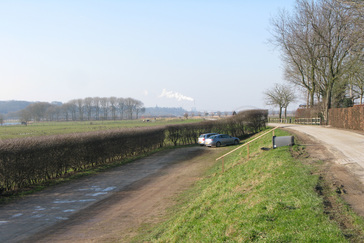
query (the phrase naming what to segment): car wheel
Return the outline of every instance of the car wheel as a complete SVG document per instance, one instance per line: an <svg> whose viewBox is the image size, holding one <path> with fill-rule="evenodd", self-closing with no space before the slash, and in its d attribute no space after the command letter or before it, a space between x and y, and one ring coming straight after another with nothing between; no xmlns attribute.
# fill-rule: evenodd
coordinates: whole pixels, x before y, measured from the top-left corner
<svg viewBox="0 0 364 243"><path fill-rule="evenodd" d="M221 145L220 141L219 143L218 141L216 144L216 147L220 147Z"/></svg>
<svg viewBox="0 0 364 243"><path fill-rule="evenodd" d="M236 145L240 142L237 140L235 140L234 143Z"/></svg>

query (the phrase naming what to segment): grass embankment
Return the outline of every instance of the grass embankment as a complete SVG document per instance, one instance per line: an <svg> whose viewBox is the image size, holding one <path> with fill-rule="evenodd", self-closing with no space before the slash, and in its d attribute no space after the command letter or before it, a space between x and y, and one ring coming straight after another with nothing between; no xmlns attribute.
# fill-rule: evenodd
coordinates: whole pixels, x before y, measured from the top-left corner
<svg viewBox="0 0 364 243"><path fill-rule="evenodd" d="M21 125L4 126L0 126L0 139L5 139L18 138L40 136L56 135L63 134L78 133L104 130L126 128L142 127L151 126L158 126L174 124L178 124L196 122L202 121L202 119L182 119L178 118L172 119L165 119L160 118L156 119L151 119L150 122L143 122L143 120L132 120L110 121L80 121L72 122L74 121L64 122L44 122L32 123L27 126Z"/></svg>
<svg viewBox="0 0 364 243"><path fill-rule="evenodd" d="M364 224L362 219L347 213L350 209L342 203L342 207L346 214L346 220L354 222L351 229L342 229L339 222L331 219L325 208L325 198L316 189L322 187L321 177L315 172L317 165L309 165L292 157L290 150L298 150L298 146L290 147L282 147L264 152L260 147L271 147L271 136L267 136L250 146L250 159L246 160L247 152L246 148L231 154L225 158L225 172L221 175L221 161L219 161L213 169L190 190L180 197L178 205L169 212L169 219L157 226L147 226L142 229L139 237L133 240L138 241L175 242L220 242L224 241L241 242L259 241L268 242L341 242L362 240ZM276 130L276 136L288 135L286 132ZM329 196L336 196L336 200L340 201L336 195Z"/></svg>

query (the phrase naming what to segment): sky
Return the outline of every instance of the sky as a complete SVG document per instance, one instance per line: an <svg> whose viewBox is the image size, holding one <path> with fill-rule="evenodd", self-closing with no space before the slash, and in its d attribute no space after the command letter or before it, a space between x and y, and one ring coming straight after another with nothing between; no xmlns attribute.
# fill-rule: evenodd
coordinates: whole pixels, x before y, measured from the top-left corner
<svg viewBox="0 0 364 243"><path fill-rule="evenodd" d="M199 111L230 111L252 107L266 108L263 92L272 87L276 83L284 83L282 66L279 50L267 42L271 38L270 23L271 18L277 15L280 9L293 9L295 0L261 0L257 1L239 0L148 0L27 0L1 0L0 7L0 100L53 101L67 102L73 99L92 97L130 97L142 101L146 107L181 107L187 110L195 109Z"/></svg>

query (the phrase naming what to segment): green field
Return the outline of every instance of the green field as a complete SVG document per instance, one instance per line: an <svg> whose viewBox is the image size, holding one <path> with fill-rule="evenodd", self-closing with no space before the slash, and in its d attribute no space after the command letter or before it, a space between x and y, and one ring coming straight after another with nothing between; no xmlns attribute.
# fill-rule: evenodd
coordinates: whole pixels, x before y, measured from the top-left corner
<svg viewBox="0 0 364 243"><path fill-rule="evenodd" d="M312 164L305 163L303 159L296 159L292 157L291 152L303 149L296 145L292 147L282 147L272 150L261 150L262 147L271 148L271 136L267 135L263 139L253 143L250 147L250 160L246 158L248 150L242 149L233 153L225 158L225 172L221 174L222 168L221 161L217 162L213 169L191 189L178 198L178 205L171 209L165 222L158 225L147 225L140 229L140 235L135 238L135 242L250 242L254 241L263 242L363 242L364 223L362 219L354 215L335 193L326 188L324 192L317 190L325 184L317 172L322 163ZM341 228L342 222L328 213L324 203L326 195L334 198L341 207L333 209L351 227ZM275 135L280 136L289 135L285 132L277 130Z"/></svg>
<svg viewBox="0 0 364 243"><path fill-rule="evenodd" d="M165 119L159 118L157 119L151 119L150 122L143 122L143 120L133 120L111 121L100 121L58 122L41 122L29 124L28 126L20 125L4 126L0 126L0 139L4 139L19 138L35 136L43 136L85 132L105 130L112 129L131 128L136 127L155 126L173 124L177 124L195 122L202 121L202 119L182 119L178 118L172 119Z"/></svg>

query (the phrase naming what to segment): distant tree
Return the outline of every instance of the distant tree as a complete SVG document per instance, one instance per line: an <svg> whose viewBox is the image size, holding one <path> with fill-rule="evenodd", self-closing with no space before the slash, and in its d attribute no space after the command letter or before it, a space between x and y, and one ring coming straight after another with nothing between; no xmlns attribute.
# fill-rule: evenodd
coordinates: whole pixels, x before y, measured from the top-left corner
<svg viewBox="0 0 364 243"><path fill-rule="evenodd" d="M84 100L82 99L77 99L76 102L78 112L79 116L79 118L82 122L84 119L84 109L85 111Z"/></svg>
<svg viewBox="0 0 364 243"><path fill-rule="evenodd" d="M62 105L61 108L61 113L63 114L63 118L67 121L69 120L69 116L70 112L69 112L70 110L68 106L69 106L69 103L66 103Z"/></svg>
<svg viewBox="0 0 364 243"><path fill-rule="evenodd" d="M188 115L189 116L187 111L186 113L185 111L184 115L185 119L188 119Z"/></svg>
<svg viewBox="0 0 364 243"><path fill-rule="evenodd" d="M146 112L146 108L144 107L142 107L138 113L138 114L141 113L139 114L144 114Z"/></svg>
<svg viewBox="0 0 364 243"><path fill-rule="evenodd" d="M46 113L46 115L49 121L58 121L60 116L61 111L61 107L58 105L52 105L52 104L47 108Z"/></svg>
<svg viewBox="0 0 364 243"><path fill-rule="evenodd" d="M100 97L100 102L101 108L103 112L103 119L108 120L109 103L109 99L105 97L101 98Z"/></svg>
<svg viewBox="0 0 364 243"><path fill-rule="evenodd" d="M93 102L92 104L95 110L95 120L99 120L100 118L100 102L101 102L99 97L95 97L93 98Z"/></svg>
<svg viewBox="0 0 364 243"><path fill-rule="evenodd" d="M117 107L117 103L118 101L116 97L111 97L109 98L109 102L111 113L112 119L115 120L116 120L117 116L116 115Z"/></svg>
<svg viewBox="0 0 364 243"><path fill-rule="evenodd" d="M117 105L119 112L121 121L124 117L125 105L125 99L123 98L118 98L117 101Z"/></svg>
<svg viewBox="0 0 364 243"><path fill-rule="evenodd" d="M25 108L31 115L34 119L35 121L39 121L45 118L46 116L46 112L49 106L51 106L51 104L47 102L38 102L36 103L30 104L29 106Z"/></svg>
<svg viewBox="0 0 364 243"><path fill-rule="evenodd" d="M87 120L91 120L92 118L93 102L93 98L89 97L85 98L83 102L84 104L84 108L87 115Z"/></svg>
<svg viewBox="0 0 364 243"><path fill-rule="evenodd" d="M68 110L71 114L72 120L75 121L77 120L77 100L73 99L75 100L72 100L68 102L67 101L67 106L65 106L69 109Z"/></svg>
<svg viewBox="0 0 364 243"><path fill-rule="evenodd" d="M20 122L23 123L27 124L30 120L31 122L32 116L32 115L30 111L31 110L25 109L24 109L20 111Z"/></svg>
<svg viewBox="0 0 364 243"><path fill-rule="evenodd" d="M0 114L0 122L1 126L2 126L4 122L4 118L3 114Z"/></svg>
<svg viewBox="0 0 364 243"><path fill-rule="evenodd" d="M268 90L264 92L266 103L267 105L274 106L278 106L279 108L279 118L282 118L282 113L283 107L285 110L285 119L287 115L287 108L289 104L295 100L295 95L293 89L287 85L278 84L276 83L273 88L269 89Z"/></svg>
<svg viewBox="0 0 364 243"><path fill-rule="evenodd" d="M129 97L130 98L126 98L125 101L125 107L127 114L128 119L130 119L131 120L133 116L133 110L134 112L133 106L134 108L134 99L133 99Z"/></svg>
<svg viewBox="0 0 364 243"><path fill-rule="evenodd" d="M144 110L145 113L145 108L142 106L144 106L143 102L134 99L134 103L133 108L135 112L136 116L136 118L137 120L140 112L141 114Z"/></svg>

